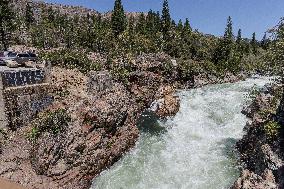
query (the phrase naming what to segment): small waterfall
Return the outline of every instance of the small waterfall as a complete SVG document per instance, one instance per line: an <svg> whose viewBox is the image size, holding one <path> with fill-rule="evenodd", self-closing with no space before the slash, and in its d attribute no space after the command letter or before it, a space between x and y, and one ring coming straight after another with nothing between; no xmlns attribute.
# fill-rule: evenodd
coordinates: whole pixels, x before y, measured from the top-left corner
<svg viewBox="0 0 284 189"><path fill-rule="evenodd" d="M236 141L242 137L243 133L243 128L247 121L246 117L241 112L243 105L249 101L247 97L253 87L261 87L270 82L270 78L255 78L233 84L228 84L214 85L186 91L180 91L179 95L181 99L181 106L180 110L176 116L164 122L158 122L167 131L153 134L147 130L143 132L135 149L129 153L112 167L104 172L94 180L93 185L90 189L208 189L217 189L228 188L239 175L239 170L237 166L236 157L233 151Z"/></svg>

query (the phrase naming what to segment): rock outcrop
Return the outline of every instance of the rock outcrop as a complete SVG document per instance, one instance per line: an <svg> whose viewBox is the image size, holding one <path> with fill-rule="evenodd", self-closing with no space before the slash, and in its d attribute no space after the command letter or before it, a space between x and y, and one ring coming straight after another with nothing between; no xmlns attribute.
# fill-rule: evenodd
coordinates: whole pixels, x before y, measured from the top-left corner
<svg viewBox="0 0 284 189"><path fill-rule="evenodd" d="M53 93L55 101L49 108L38 114L37 118L29 124L15 131L9 131L3 135L1 142L2 146L0 165L0 177L9 179L29 188L38 189L76 189L83 189L89 187L93 178L121 158L122 155L128 151L134 146L139 135L139 131L136 125L136 123L142 112L155 100L163 99L163 103L157 111L157 115L164 117L173 115L179 110L179 102L178 97L174 96L175 89L163 82L162 77L151 72L132 73L136 79L127 85L117 82L113 79L110 73L106 71L100 72L90 72L88 76L84 75L76 70L70 70L54 67L50 73L50 82L54 89Z"/></svg>
<svg viewBox="0 0 284 189"><path fill-rule="evenodd" d="M232 189L266 189L283 188L283 167L284 163L283 148L282 142L283 144L282 124L279 115L283 114L282 109L284 104L280 103L283 96L282 85L274 85L272 86L267 86L258 94L256 96L252 103L248 107L244 108L243 112L250 120L245 127L246 134L244 136L237 144L237 148L240 154L240 160L242 164L243 170L240 176L231 188Z"/></svg>

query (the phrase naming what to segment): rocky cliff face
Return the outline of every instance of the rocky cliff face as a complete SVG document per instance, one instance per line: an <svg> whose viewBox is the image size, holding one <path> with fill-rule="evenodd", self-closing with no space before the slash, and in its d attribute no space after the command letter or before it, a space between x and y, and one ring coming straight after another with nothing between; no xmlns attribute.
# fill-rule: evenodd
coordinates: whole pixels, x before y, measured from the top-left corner
<svg viewBox="0 0 284 189"><path fill-rule="evenodd" d="M17 182L29 188L42 189L74 189L87 188L90 186L92 179L102 171L120 159L122 155L131 149L139 136L139 132L136 123L142 112L147 108L156 100L161 102L155 111L159 117L164 117L174 115L179 109L179 99L174 95L175 91L174 85L166 81L163 75L148 70L148 62L144 60L145 69L140 67L141 71L133 73L129 75L129 83L125 84L118 82L108 71L96 72L90 72L87 76L75 70L68 70L56 67L52 68L50 77L50 81L54 88L53 94L56 101L49 108L39 114L30 124L26 125L15 131L3 131L0 166L0 177L8 179Z"/></svg>
<svg viewBox="0 0 284 189"><path fill-rule="evenodd" d="M262 189L283 188L283 164L284 157L283 150L283 106L284 106L283 99L283 87L280 85L275 85L264 88L256 97L252 104L244 109L243 112L250 120L245 127L246 134L244 136L237 144L237 148L240 154L240 160L243 166L243 170L240 177L230 189L253 189L257 188Z"/></svg>

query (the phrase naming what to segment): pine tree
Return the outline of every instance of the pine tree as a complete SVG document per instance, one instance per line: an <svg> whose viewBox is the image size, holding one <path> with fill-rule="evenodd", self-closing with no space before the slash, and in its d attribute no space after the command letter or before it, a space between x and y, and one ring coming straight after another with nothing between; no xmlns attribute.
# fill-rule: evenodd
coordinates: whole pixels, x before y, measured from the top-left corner
<svg viewBox="0 0 284 189"><path fill-rule="evenodd" d="M176 27L176 23L175 20L172 20L171 25L172 28L175 28Z"/></svg>
<svg viewBox="0 0 284 189"><path fill-rule="evenodd" d="M126 19L126 15L125 15L123 6L121 0L115 0L114 11L113 9L111 20L111 25L113 32L113 33L116 37L123 32L126 28L127 23Z"/></svg>
<svg viewBox="0 0 284 189"><path fill-rule="evenodd" d="M274 34L275 35L275 39L272 44L271 42L271 46L269 49L268 54L269 62L273 63L270 65L274 72L275 71L282 75L282 81L284 81L284 74L283 70L284 62L284 55L283 57L284 51L284 23L280 24Z"/></svg>
<svg viewBox="0 0 284 189"><path fill-rule="evenodd" d="M252 50L252 51L256 56L257 50L257 44L256 37L256 33L254 32L252 36L251 44Z"/></svg>
<svg viewBox="0 0 284 189"><path fill-rule="evenodd" d="M186 19L183 30L184 32L191 33L192 29L190 25L189 20L187 17Z"/></svg>
<svg viewBox="0 0 284 189"><path fill-rule="evenodd" d="M159 32L160 32L162 28L161 19L160 13L158 10L155 14L155 23L156 31Z"/></svg>
<svg viewBox="0 0 284 189"><path fill-rule="evenodd" d="M267 50L268 46L268 42L269 40L267 38L267 34L265 33L261 41L261 47L265 50Z"/></svg>
<svg viewBox="0 0 284 189"><path fill-rule="evenodd" d="M14 18L15 20L15 16L13 11L11 7L12 5L10 0L1 0L0 3L0 28L1 42L3 46L4 50L7 50L9 41L10 41L11 35L10 35L13 30L15 29L15 25L13 23Z"/></svg>
<svg viewBox="0 0 284 189"><path fill-rule="evenodd" d="M227 21L227 25L225 30L224 39L227 40L232 41L234 37L233 34L233 25L231 17L229 16Z"/></svg>
<svg viewBox="0 0 284 189"><path fill-rule="evenodd" d="M162 18L162 32L165 40L166 38L167 40L167 36L168 37L171 26L171 19L169 7L168 2L168 0L164 0L163 5L162 16L161 20Z"/></svg>
<svg viewBox="0 0 284 189"><path fill-rule="evenodd" d="M196 55L196 49L194 45L193 44L193 37L191 31L192 33L192 29L189 22L188 18L187 17L183 27L182 32L182 45L181 43L182 49L182 56L185 57L194 59Z"/></svg>
<svg viewBox="0 0 284 189"><path fill-rule="evenodd" d="M25 21L28 28L30 28L31 25L35 22L33 9L30 2L29 1L26 5L25 17Z"/></svg>
<svg viewBox="0 0 284 189"><path fill-rule="evenodd" d="M236 38L236 43L239 44L241 43L242 37L241 29L238 30L237 40Z"/></svg>
<svg viewBox="0 0 284 189"><path fill-rule="evenodd" d="M223 65L228 63L229 57L232 51L233 47L233 38L234 40L233 31L233 26L231 17L229 16L227 20L227 24L225 30L224 36L223 39L220 39L213 55L213 59L212 61L216 64L223 64L222 66L224 67L225 66Z"/></svg>
<svg viewBox="0 0 284 189"><path fill-rule="evenodd" d="M144 13L141 13L138 18L138 20L136 26L136 32L141 34L144 35L146 34L146 21Z"/></svg>
<svg viewBox="0 0 284 189"><path fill-rule="evenodd" d="M183 23L181 19L180 19L177 26L177 31L181 33L183 30Z"/></svg>
<svg viewBox="0 0 284 189"><path fill-rule="evenodd" d="M134 32L135 24L135 20L133 16L132 15L129 19L128 27L128 31L130 36L134 36L135 32L134 34L135 30Z"/></svg>

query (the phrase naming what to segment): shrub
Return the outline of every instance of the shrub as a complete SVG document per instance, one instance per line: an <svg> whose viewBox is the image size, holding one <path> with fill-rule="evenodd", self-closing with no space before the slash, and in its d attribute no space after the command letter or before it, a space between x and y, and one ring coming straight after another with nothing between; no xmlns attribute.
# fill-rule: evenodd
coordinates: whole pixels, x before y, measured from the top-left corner
<svg viewBox="0 0 284 189"><path fill-rule="evenodd" d="M271 121L269 122L264 125L264 129L265 133L269 138L273 138L277 136L279 132L279 130L281 127L282 126L278 123L274 121Z"/></svg>
<svg viewBox="0 0 284 189"><path fill-rule="evenodd" d="M63 131L64 127L66 127L71 120L70 116L67 113L65 109L57 109L59 110L44 112L39 114L37 118L31 123L32 127L31 131L29 132L27 136L29 140L35 141L39 138L42 133L47 132L56 135L62 131Z"/></svg>
<svg viewBox="0 0 284 189"><path fill-rule="evenodd" d="M187 81L192 79L194 75L198 75L198 74L203 72L203 69L200 63L193 60L186 60L180 59L178 62L178 70L179 76L182 80Z"/></svg>
<svg viewBox="0 0 284 189"><path fill-rule="evenodd" d="M101 65L93 62L89 59L86 53L87 52L77 50L65 49L59 49L61 50L57 50L49 52L41 52L39 57L43 60L50 61L52 65L70 69L78 68L77 69L84 73L86 73L92 70L97 70L97 71L101 69Z"/></svg>

